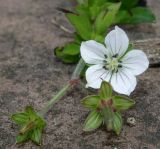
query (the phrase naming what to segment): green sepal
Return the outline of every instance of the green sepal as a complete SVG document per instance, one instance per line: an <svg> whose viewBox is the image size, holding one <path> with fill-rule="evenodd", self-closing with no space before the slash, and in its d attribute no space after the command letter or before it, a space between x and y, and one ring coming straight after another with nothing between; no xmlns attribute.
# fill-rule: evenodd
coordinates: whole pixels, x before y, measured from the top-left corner
<svg viewBox="0 0 160 149"><path fill-rule="evenodd" d="M18 134L20 135L16 136L16 143L22 143L28 141L30 137L30 133L29 132L24 134Z"/></svg>
<svg viewBox="0 0 160 149"><path fill-rule="evenodd" d="M42 117L37 113L34 110L31 106L27 106L24 111L24 112L19 113L15 114L13 114L11 118L15 123L20 125L21 126L18 136L16 137L16 141L17 143L21 143L29 140L30 139L37 144L40 144L41 140L42 132L46 125L46 123ZM26 117L24 121L24 117L21 116L23 115L27 115L27 119Z"/></svg>
<svg viewBox="0 0 160 149"><path fill-rule="evenodd" d="M113 124L113 129L117 135L119 135L121 131L123 123L122 117L120 113L116 112L114 113Z"/></svg>
<svg viewBox="0 0 160 149"><path fill-rule="evenodd" d="M88 96L83 99L82 100L81 102L84 107L91 109L97 109L98 105L99 107L100 97L97 95L90 95L92 96Z"/></svg>
<svg viewBox="0 0 160 149"><path fill-rule="evenodd" d="M37 144L40 144L41 143L42 129L38 128L35 128L32 132L31 136L31 140Z"/></svg>
<svg viewBox="0 0 160 149"><path fill-rule="evenodd" d="M127 98L129 97L121 96L114 96L113 98L112 96L113 104L114 108L119 111L124 110L126 110L130 108L135 105L135 101L131 99Z"/></svg>
<svg viewBox="0 0 160 149"><path fill-rule="evenodd" d="M111 131L113 128L113 122L114 114L111 108L107 107L105 107L102 109L101 110L103 117L103 119L106 127L108 131Z"/></svg>
<svg viewBox="0 0 160 149"><path fill-rule="evenodd" d="M23 125L29 120L29 117L28 113L27 113L21 112L23 113L17 113L12 115L11 117L12 121L14 121L16 124Z"/></svg>
<svg viewBox="0 0 160 149"><path fill-rule="evenodd" d="M27 113L29 117L30 120L36 120L34 119L38 116L37 115L32 106L26 106L25 111L25 113Z"/></svg>
<svg viewBox="0 0 160 149"><path fill-rule="evenodd" d="M99 93L100 98L104 100L104 99L107 100L108 99L109 100L112 96L112 88L110 84L108 82L104 81L103 81L100 88Z"/></svg>
<svg viewBox="0 0 160 149"><path fill-rule="evenodd" d="M98 128L99 128L103 121L102 115L98 112L95 110L93 110L88 116L86 120L85 121L83 128L84 131L92 131Z"/></svg>

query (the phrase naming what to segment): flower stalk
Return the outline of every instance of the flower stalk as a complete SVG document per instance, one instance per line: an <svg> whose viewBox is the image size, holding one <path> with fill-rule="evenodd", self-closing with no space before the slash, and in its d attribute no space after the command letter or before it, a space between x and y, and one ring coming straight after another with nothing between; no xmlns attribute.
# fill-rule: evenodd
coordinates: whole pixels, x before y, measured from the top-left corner
<svg viewBox="0 0 160 149"><path fill-rule="evenodd" d="M68 91L69 90L75 85L79 82L79 77L81 73L84 68L85 64L83 60L84 59L80 59L71 77L70 82L69 80L65 86L64 84L64 87L53 97L39 113L43 118L45 115L55 103L61 99Z"/></svg>

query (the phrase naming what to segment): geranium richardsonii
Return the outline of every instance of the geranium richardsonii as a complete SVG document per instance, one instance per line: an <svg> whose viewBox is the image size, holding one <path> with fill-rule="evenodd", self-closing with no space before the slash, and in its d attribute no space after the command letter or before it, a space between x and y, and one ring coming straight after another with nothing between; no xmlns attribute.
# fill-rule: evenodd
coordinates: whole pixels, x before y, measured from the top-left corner
<svg viewBox="0 0 160 149"><path fill-rule="evenodd" d="M148 68L149 64L148 58L147 57L145 53L141 51L136 49L128 50L129 45L129 41L128 37L124 31L117 26L115 26L115 29L110 32L109 33L106 37L105 40L105 47L104 45L93 40L85 41L87 42L82 42L80 50L81 51L81 55L83 59L87 64L92 65L87 69L86 74L87 85L85 86L91 87L96 89L100 88L101 84L103 80L111 83L112 86L115 91L122 94L130 95L130 94L135 88L137 83L136 79L135 75L136 76L142 73Z"/></svg>

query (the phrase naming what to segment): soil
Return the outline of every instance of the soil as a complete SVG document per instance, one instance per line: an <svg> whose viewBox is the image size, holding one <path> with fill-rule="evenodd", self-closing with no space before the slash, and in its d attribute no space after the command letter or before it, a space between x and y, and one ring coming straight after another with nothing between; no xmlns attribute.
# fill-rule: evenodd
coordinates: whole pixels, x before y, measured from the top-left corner
<svg viewBox="0 0 160 149"><path fill-rule="evenodd" d="M57 19L58 24L63 25L72 30L72 28L62 14L56 10L56 7L72 8L70 1L62 0L0 0L0 75L0 149L58 149L115 149L160 149L160 103L159 99L160 95L160 68L151 68L145 73L138 78L138 84L136 89L131 96L136 102L135 108L123 113L124 123L124 127L119 137L114 134L106 131L104 127L102 127L94 132L86 133L82 131L82 125L89 111L80 104L80 100L90 92L83 89L81 86L77 87L71 91L50 110L46 116L47 126L44 132L41 146L38 146L30 142L20 145L15 145L15 137L18 132L18 127L10 119L11 114L23 110L26 105L33 105L37 111L41 110L45 103L68 81L75 66L64 64L54 56L54 48L65 43L71 39L71 35L65 32L53 23L53 19ZM160 41L159 37L160 33L160 0L149 0L148 4L155 14L157 18L157 22L153 24L146 24L129 27L126 28L132 40L145 39L151 38L150 42L145 42L146 48L150 47L148 54L149 53L156 47L158 51L152 56L151 61L159 58L160 51L159 49ZM136 120L136 126L131 127L126 124L127 117L134 117ZM159 38L154 48L152 38L156 37Z"/></svg>

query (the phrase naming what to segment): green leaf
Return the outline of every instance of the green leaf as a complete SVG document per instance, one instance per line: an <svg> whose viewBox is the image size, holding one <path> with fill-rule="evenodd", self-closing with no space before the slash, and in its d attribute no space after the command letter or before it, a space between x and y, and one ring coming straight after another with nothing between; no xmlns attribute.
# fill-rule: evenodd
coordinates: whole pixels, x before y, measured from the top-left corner
<svg viewBox="0 0 160 149"><path fill-rule="evenodd" d="M100 128L101 123L102 125L103 119L100 113L95 110L91 112L85 121L83 130L86 131L92 131L98 128L99 126Z"/></svg>
<svg viewBox="0 0 160 149"><path fill-rule="evenodd" d="M122 4L121 8L123 9L127 9L128 10L132 8L137 5L137 2L138 4L139 0L129 0L131 1L125 0L121 0Z"/></svg>
<svg viewBox="0 0 160 149"><path fill-rule="evenodd" d="M122 96L116 96L112 97L113 101L113 105L115 109L119 111L120 110L126 110L130 108L135 105L135 101L132 100L126 97Z"/></svg>
<svg viewBox="0 0 160 149"><path fill-rule="evenodd" d="M74 35L74 43L79 45L80 47L80 45L83 40L76 32Z"/></svg>
<svg viewBox="0 0 160 149"><path fill-rule="evenodd" d="M113 23L116 24L131 24L130 21L131 21L131 17L132 17L127 10L119 10L119 12L117 14Z"/></svg>
<svg viewBox="0 0 160 149"><path fill-rule="evenodd" d="M79 53L78 55L68 55L63 53L64 47L60 48L61 47L57 47L57 49L56 47L54 51L56 56L56 57L60 59L64 62L67 63L77 63L79 61L80 57Z"/></svg>
<svg viewBox="0 0 160 149"><path fill-rule="evenodd" d="M115 131L117 135L119 135L121 131L123 122L122 117L120 113L116 112L117 113L114 113L113 127L114 132Z"/></svg>
<svg viewBox="0 0 160 149"><path fill-rule="evenodd" d="M95 25L96 33L101 34L105 33L107 30L112 24L113 23L117 13L120 7L121 3L117 3L110 5L108 8L108 10L105 10L100 13L97 17L95 21Z"/></svg>
<svg viewBox="0 0 160 149"><path fill-rule="evenodd" d="M66 46L62 47L58 47L54 49L55 55L64 62L67 63L75 63L79 61L80 57L80 45L78 44L72 43L67 44Z"/></svg>
<svg viewBox="0 0 160 149"><path fill-rule="evenodd" d="M130 21L130 23L134 24L141 23L150 22L154 22L155 21L155 17L153 13L152 13L150 9L142 7L135 7L137 8L133 8L131 11L132 15L133 15Z"/></svg>
<svg viewBox="0 0 160 149"><path fill-rule="evenodd" d="M80 15L84 15L88 17L90 17L90 13L89 9L86 5L82 4L83 5L77 5L75 9L79 16Z"/></svg>
<svg viewBox="0 0 160 149"><path fill-rule="evenodd" d="M13 114L11 118L14 122L20 125L22 125L26 123L29 119L29 117L27 113L22 113L24 112L21 113Z"/></svg>
<svg viewBox="0 0 160 149"><path fill-rule="evenodd" d="M34 129L31 135L31 140L36 143L39 144L40 144L41 140L42 132L42 130L37 128L35 129Z"/></svg>
<svg viewBox="0 0 160 149"><path fill-rule="evenodd" d="M67 45L66 45L63 50L63 54L66 55L74 55L72 56L76 55L79 55L80 53L80 46L76 44L72 43L71 43Z"/></svg>
<svg viewBox="0 0 160 149"><path fill-rule="evenodd" d="M90 18L91 16L92 21L95 21L96 17L103 11L106 11L110 6L111 5L113 4L111 3L106 2L106 0L97 0L99 1L95 0L96 1L91 3L94 4L89 7L90 14Z"/></svg>
<svg viewBox="0 0 160 149"><path fill-rule="evenodd" d="M106 0L88 0L88 4L90 7L93 6L101 6L105 4L106 2Z"/></svg>
<svg viewBox="0 0 160 149"><path fill-rule="evenodd" d="M66 15L70 22L75 28L77 32L84 40L88 40L91 39L92 30L92 26L90 21L88 17L84 15L78 15L70 14L66 14Z"/></svg>
<svg viewBox="0 0 160 149"><path fill-rule="evenodd" d="M97 16L99 13L101 9L102 8L97 6L93 6L89 8L90 12L91 19L94 20Z"/></svg>
<svg viewBox="0 0 160 149"><path fill-rule="evenodd" d="M100 98L103 99L110 99L112 96L112 88L110 84L108 82L104 81L103 81L100 88L99 93Z"/></svg>
<svg viewBox="0 0 160 149"><path fill-rule="evenodd" d="M23 134L21 134L16 137L16 143L21 143L29 140L30 136L29 137L29 133L26 133L22 135Z"/></svg>
<svg viewBox="0 0 160 149"><path fill-rule="evenodd" d="M147 23L151 23L155 21L156 19L153 13L147 8L141 7L137 7L135 8L134 8L128 11L126 10L120 10L115 19L114 24L132 24Z"/></svg>
<svg viewBox="0 0 160 149"><path fill-rule="evenodd" d="M88 96L81 100L83 101L80 103L84 104L82 105L85 106L86 108L95 109L98 107L100 99L100 97L96 95L91 95L93 96Z"/></svg>

